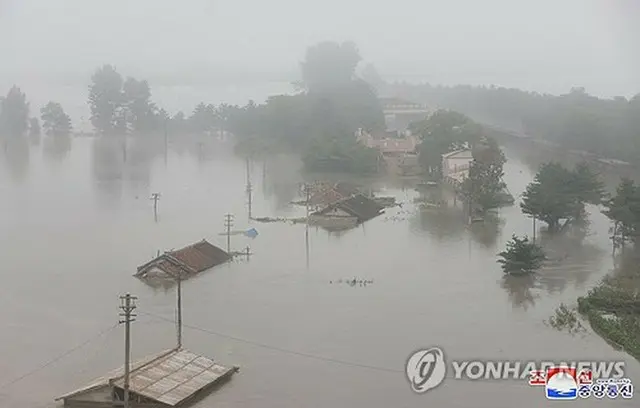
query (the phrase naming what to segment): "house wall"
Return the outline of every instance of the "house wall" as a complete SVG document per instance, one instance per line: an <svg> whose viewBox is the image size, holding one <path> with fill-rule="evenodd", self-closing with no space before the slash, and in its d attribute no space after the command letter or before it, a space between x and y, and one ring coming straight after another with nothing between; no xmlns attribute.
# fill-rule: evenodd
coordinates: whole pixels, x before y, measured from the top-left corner
<svg viewBox="0 0 640 408"><path fill-rule="evenodd" d="M161 269L154 265L152 266L151 266L145 271L146 275L144 275L148 278L168 278L169 276L165 271Z"/></svg>
<svg viewBox="0 0 640 408"><path fill-rule="evenodd" d="M333 209L323 214L323 216L342 217L352 217L352 215L343 210L339 208L333 208Z"/></svg>
<svg viewBox="0 0 640 408"><path fill-rule="evenodd" d="M470 153L467 154L461 153L460 156L456 156L445 158L443 160L443 176L450 176L455 173L461 172L468 171L470 165L473 160Z"/></svg>

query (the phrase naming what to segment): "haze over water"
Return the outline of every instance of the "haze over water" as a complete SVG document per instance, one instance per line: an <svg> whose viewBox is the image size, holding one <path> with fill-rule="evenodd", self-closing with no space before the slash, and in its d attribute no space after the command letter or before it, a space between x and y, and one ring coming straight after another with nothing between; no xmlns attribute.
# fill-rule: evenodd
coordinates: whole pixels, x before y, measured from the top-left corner
<svg viewBox="0 0 640 408"><path fill-rule="evenodd" d="M392 195L406 204L339 236L311 227L307 254L304 225L248 223L245 160L232 156L229 146L211 142L178 145L174 141L165 161L162 147L139 140L130 142L124 164L121 147L108 141L76 138L67 145L15 146L0 155L0 258L4 261L0 273L0 318L5 329L0 332L0 385L12 380L117 323L119 296L127 292L139 297L138 320L132 325L134 359L175 346L175 289L154 289L132 277L136 267L152 258L156 252L181 247L204 238L224 248L223 224L225 212L235 214L235 229L257 228L258 238L232 237L232 249L239 250L249 245L254 254L248 262L236 262L209 270L183 284L185 347L229 365L240 365L240 374L196 406L285 408L308 407L470 407L540 407L546 404L543 390L529 387L525 382L471 382L448 379L441 387L424 395L414 395L404 375L404 365L409 355L418 348L440 345L450 358L564 361L625 360L629 377L639 379L640 365L629 356L615 351L592 332L574 336L543 324L561 302L571 304L611 269L608 221L595 209L591 209L592 232L581 250L557 245L559 261L530 281L504 281L495 257L512 234L531 234L531 223L516 206L500 211L504 224L494 233L491 228L468 230L458 212L420 213L411 203L418 194L408 182L384 180L373 183L380 195ZM123 363L123 329L119 326L56 363L0 391L0 406L53 407L52 398L74 389ZM288 204L297 197L302 176L292 169L293 159L283 157L252 163L253 216L302 216L305 210ZM525 160L525 152L508 147L505 181L516 198L532 177L536 165ZM158 223L154 221L150 194L160 192ZM336 282L350 278L374 281L365 287ZM585 406L602 406L603 401L592 399L580 402ZM622 407L637 406L635 401L616 401Z"/></svg>

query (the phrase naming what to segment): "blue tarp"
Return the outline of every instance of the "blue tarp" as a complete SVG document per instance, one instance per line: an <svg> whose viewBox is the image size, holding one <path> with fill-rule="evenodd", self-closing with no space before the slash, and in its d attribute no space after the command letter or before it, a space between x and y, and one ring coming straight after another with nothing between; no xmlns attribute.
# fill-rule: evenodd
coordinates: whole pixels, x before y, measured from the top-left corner
<svg viewBox="0 0 640 408"><path fill-rule="evenodd" d="M248 229L250 230L245 231L245 235L249 237L254 238L258 235L258 231L254 228Z"/></svg>

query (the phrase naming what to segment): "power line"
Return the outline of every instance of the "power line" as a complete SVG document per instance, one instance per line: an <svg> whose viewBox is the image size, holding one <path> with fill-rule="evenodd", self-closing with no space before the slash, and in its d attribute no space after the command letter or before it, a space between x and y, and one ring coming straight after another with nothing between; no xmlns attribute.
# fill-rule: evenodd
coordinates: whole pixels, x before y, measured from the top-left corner
<svg viewBox="0 0 640 408"><path fill-rule="evenodd" d="M82 348L92 341L102 336L108 332L116 328L119 324L116 324L100 332L94 336L86 340L80 344L47 362L15 379L0 386L0 390L4 389L50 366L61 360L76 351Z"/></svg>
<svg viewBox="0 0 640 408"><path fill-rule="evenodd" d="M397 373L404 373L403 370L394 369L351 362L328 357L320 356L312 354L290 350L250 340L244 339L239 337L217 332L201 327L191 325L183 324L183 327L224 338L266 349L288 354L342 365L379 371ZM143 312L139 313L144 314L173 323L173 320L154 314Z"/></svg>

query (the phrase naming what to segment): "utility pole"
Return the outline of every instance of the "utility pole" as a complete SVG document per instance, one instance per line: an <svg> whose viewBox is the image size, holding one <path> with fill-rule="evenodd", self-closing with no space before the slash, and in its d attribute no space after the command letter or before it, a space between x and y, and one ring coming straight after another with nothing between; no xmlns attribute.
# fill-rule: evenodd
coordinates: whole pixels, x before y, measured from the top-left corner
<svg viewBox="0 0 640 408"><path fill-rule="evenodd" d="M248 217L250 221L252 218L252 187L250 174L250 164L249 159L247 156L246 163L247 182L246 185L246 192L248 196Z"/></svg>
<svg viewBox="0 0 640 408"><path fill-rule="evenodd" d="M119 316L125 319L119 321L120 324L125 324L125 355L124 378L124 407L129 408L129 403L130 359L130 323L136 320L134 319L136 315L132 313L136 308L135 301L137 298L127 293L126 295L120 297L121 303L120 309L122 310Z"/></svg>
<svg viewBox="0 0 640 408"><path fill-rule="evenodd" d="M226 214L225 217L225 223L227 239L227 251L230 255L231 252L230 249L230 245L231 229L233 225L233 215L231 214Z"/></svg>
<svg viewBox="0 0 640 408"><path fill-rule="evenodd" d="M153 193L150 199L154 201L154 218L157 223L157 204L160 197L160 194L158 193Z"/></svg>
<svg viewBox="0 0 640 408"><path fill-rule="evenodd" d="M306 203L306 216L305 239L305 245L306 265L307 271L309 268L309 224L310 208L310 204L311 188L306 182L304 186L306 199L305 205Z"/></svg>
<svg viewBox="0 0 640 408"><path fill-rule="evenodd" d="M534 215L533 220L533 242L535 245L536 239L536 218Z"/></svg>
<svg viewBox="0 0 640 408"><path fill-rule="evenodd" d="M168 129L167 123L169 119L168 117L165 117L164 124L164 154L165 166L167 165L168 161Z"/></svg>
<svg viewBox="0 0 640 408"><path fill-rule="evenodd" d="M182 271L179 271L177 277L177 346L179 350L182 346L182 308L181 295L181 291Z"/></svg>

